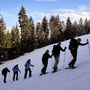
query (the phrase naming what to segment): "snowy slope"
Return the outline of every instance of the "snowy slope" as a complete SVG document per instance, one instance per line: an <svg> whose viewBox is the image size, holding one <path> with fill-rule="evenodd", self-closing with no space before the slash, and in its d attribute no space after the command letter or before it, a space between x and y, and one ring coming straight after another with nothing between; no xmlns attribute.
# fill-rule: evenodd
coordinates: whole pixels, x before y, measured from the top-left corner
<svg viewBox="0 0 90 90"><path fill-rule="evenodd" d="M68 49L66 51L65 59L65 63L63 63L64 61L64 52L61 52L59 65L58 66L61 70L61 71L51 74L53 63L54 63L54 59L49 59L49 61L47 71L51 73L44 75L40 77L39 76L42 66L41 58L44 52L48 49L50 50L50 55L53 47L53 45L50 45L43 48L34 50L34 51L30 53L26 53L25 55L11 61L4 62L6 63L1 65L0 66L0 73L2 69L7 66L11 71L10 75L9 73L7 79L7 83L5 84L3 83L3 79L1 73L0 76L0 90L90 90L90 54L88 49L88 45L84 46L80 46L78 49L78 56L76 64L75 64L78 68L72 70L70 69L63 69L68 66L68 61L69 63L72 58L71 55ZM24 73L24 65L27 60L29 58L33 61L31 61L35 66L33 69L31 66L32 72L32 77L25 80L23 79ZM12 82L13 72L12 73L12 68L15 64L19 64L19 67L22 73L19 73L19 80L14 82ZM87 35L81 37L82 41L82 43L86 42L86 39L89 39L90 42L90 34ZM64 48L66 45L68 48L69 43L69 39L68 41L62 42L62 45L60 45Z"/></svg>

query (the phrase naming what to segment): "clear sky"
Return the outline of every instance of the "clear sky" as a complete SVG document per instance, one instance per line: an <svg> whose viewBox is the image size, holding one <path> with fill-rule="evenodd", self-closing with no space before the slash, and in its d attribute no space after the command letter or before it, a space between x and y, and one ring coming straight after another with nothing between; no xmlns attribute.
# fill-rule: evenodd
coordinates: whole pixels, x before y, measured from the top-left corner
<svg viewBox="0 0 90 90"><path fill-rule="evenodd" d="M47 16L48 21L52 14L53 15L59 14L61 20L66 20L68 16L70 17L72 21L77 20L77 22L80 18L81 16L84 20L86 18L90 19L90 0L0 0L0 13L3 17L6 24L7 29L8 28L12 28L12 26L15 26L18 21L18 14L22 6L23 5L25 9L28 16L28 17L32 16L35 22L40 21L42 20L44 16Z"/></svg>

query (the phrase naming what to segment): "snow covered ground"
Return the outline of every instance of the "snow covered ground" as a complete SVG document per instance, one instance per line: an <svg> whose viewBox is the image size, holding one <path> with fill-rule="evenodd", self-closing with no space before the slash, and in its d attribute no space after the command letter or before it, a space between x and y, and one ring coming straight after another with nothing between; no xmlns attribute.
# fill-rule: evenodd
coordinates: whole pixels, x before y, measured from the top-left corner
<svg viewBox="0 0 90 90"><path fill-rule="evenodd" d="M26 53L24 56L20 56L20 57L11 61L4 62L4 64L0 65L0 73L2 69L7 66L10 70L11 71L10 74L8 72L7 78L7 82L5 85L3 82L3 78L1 74L0 75L0 90L90 90L90 55L89 51L90 47L88 50L88 45L84 46L80 46L78 49L78 56L77 61L75 65L75 66L79 68L73 69L66 69L64 68L68 66L68 63L72 58L70 53L68 49L68 47L65 53L63 52L61 52L60 57L60 61L58 66L61 70L55 73L51 73L53 64L54 63L54 59L53 58L49 59L48 68L47 67L47 72L51 72L47 74L42 76L39 76L42 66L43 68L41 60L43 54L47 49L50 50L50 54L51 54L53 46L54 45L50 45L45 47L44 47L40 49L37 49L30 53ZM24 65L27 60L30 58L33 65L35 65L35 67L33 69L31 66L32 72L32 76L31 78L23 79L24 75ZM22 73L19 73L19 80L14 82L12 82L13 74L12 69L14 65L15 65L18 64L20 69ZM86 42L86 41L88 38L90 42L90 34L83 36L82 37L82 43ZM65 45L67 48L69 44L69 39L68 41L62 42L62 45L61 45L64 49ZM64 54L65 56L65 63L64 60Z"/></svg>

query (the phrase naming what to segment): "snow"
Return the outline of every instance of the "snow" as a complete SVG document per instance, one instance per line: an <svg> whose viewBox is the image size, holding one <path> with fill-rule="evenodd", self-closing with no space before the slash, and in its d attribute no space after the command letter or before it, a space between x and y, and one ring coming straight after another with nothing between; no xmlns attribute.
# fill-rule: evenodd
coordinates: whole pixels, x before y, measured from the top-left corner
<svg viewBox="0 0 90 90"><path fill-rule="evenodd" d="M44 52L48 49L50 51L49 53L51 54L53 46L54 45L51 45L44 47L40 49L37 49L30 53L26 53L24 56L20 56L20 57L11 61L4 62L4 64L0 65L0 73L2 69L7 66L10 70L11 71L7 76L7 83L4 84L3 82L3 78L1 74L0 75L0 90L90 90L90 52L89 54L90 47L88 50L88 45L84 46L80 46L78 49L78 52L77 61L75 65L75 66L79 68L73 69L66 69L64 68L68 66L68 63L72 58L70 53L67 47L66 52L61 52L60 57L60 61L58 66L61 70L55 73L51 73L54 62L54 58L49 59L48 68L47 67L47 72L51 72L47 74L42 76L39 76L42 66L43 68L42 64L41 59ZM31 63L36 66L35 67L31 67L32 71L32 77L24 80L24 65L27 60L27 59L31 58ZM13 74L12 69L14 65L15 65L18 64L21 71L21 73L19 73L19 79L20 80L12 82ZM81 37L83 42L81 43L85 43L87 39L90 41L90 34L87 35ZM68 47L69 43L69 39L68 41L64 41L61 46L64 48L65 46ZM65 63L64 60L64 54L65 56Z"/></svg>

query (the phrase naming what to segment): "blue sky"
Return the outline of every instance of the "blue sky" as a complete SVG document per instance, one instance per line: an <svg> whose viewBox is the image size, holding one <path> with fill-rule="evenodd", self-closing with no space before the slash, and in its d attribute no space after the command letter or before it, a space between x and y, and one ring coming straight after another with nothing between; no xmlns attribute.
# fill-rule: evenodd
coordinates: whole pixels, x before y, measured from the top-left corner
<svg viewBox="0 0 90 90"><path fill-rule="evenodd" d="M18 14L22 6L23 5L25 9L28 16L28 17L32 16L35 22L41 21L45 15L46 16L47 16L48 21L49 19L52 16L50 15L55 15L59 14L60 18L60 19L65 21L69 15L69 17L70 17L72 21L77 20L77 21L82 17L83 19L87 18L90 19L90 0L0 0L0 13L3 17L6 24L7 29L8 28L13 28L11 27L16 25L17 22L18 24Z"/></svg>

